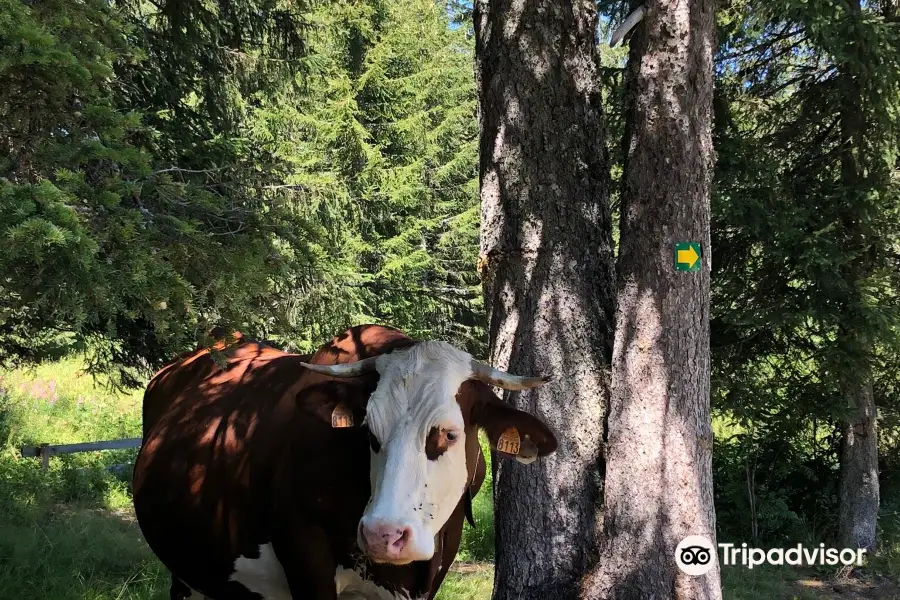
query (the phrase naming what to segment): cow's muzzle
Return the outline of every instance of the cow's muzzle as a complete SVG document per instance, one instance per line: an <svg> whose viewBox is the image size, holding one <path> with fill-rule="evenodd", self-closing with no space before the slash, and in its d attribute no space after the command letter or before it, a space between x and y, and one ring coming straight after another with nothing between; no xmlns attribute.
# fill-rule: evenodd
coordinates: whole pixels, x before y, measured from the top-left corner
<svg viewBox="0 0 900 600"><path fill-rule="evenodd" d="M360 547L372 561L396 564L405 564L422 558L411 556L410 550L414 547L413 540L413 528L405 524L376 520L370 521L364 518L360 521L358 539Z"/></svg>

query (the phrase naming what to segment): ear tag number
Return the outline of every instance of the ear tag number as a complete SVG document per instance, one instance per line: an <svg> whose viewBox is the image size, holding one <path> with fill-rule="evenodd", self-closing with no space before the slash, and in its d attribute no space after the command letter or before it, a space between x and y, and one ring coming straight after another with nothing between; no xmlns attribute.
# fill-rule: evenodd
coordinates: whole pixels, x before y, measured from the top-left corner
<svg viewBox="0 0 900 600"><path fill-rule="evenodd" d="M518 454L520 450L520 438L518 430L514 427L510 427L501 434L496 445L496 449L500 452L514 456Z"/></svg>
<svg viewBox="0 0 900 600"><path fill-rule="evenodd" d="M354 422L352 413L344 403L338 403L333 410L331 417L331 423L333 428L348 428L353 426Z"/></svg>
<svg viewBox="0 0 900 600"><path fill-rule="evenodd" d="M523 464L531 464L537 459L538 453L538 449L535 443L531 440L527 434L526 434L520 445L520 451L515 457L517 461Z"/></svg>

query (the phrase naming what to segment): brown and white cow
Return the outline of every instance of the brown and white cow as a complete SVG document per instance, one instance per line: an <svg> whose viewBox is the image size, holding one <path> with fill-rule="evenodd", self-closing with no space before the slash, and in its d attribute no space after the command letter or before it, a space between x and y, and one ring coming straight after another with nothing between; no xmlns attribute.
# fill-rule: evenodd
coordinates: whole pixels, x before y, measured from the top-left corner
<svg viewBox="0 0 900 600"><path fill-rule="evenodd" d="M498 453L527 462L556 450L556 438L540 420L501 402L489 385L520 390L541 385L545 379L520 377L497 371L444 342L412 340L397 330L373 325L352 328L309 357L288 354L242 337L229 346L219 343L216 352L198 351L161 370L148 385L144 401L144 441L134 469L135 512L147 542L172 574L171 598L205 597L217 600L253 598L335 600L364 599L433 598L458 550L465 516L471 521L471 500L485 478L484 460L476 436L481 427Z"/></svg>

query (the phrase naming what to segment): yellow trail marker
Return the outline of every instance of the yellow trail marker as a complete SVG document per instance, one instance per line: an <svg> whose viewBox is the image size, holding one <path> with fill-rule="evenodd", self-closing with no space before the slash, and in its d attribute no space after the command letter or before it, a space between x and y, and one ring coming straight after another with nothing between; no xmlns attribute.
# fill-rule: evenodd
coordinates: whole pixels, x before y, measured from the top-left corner
<svg viewBox="0 0 900 600"><path fill-rule="evenodd" d="M692 272L699 271L701 266L701 261L702 251L699 243L695 242L679 242L675 244L675 264L676 270Z"/></svg>

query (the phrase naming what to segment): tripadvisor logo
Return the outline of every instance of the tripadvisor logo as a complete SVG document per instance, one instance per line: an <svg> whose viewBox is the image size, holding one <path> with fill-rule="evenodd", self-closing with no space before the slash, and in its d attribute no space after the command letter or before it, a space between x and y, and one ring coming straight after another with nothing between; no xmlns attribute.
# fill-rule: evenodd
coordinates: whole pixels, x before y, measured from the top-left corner
<svg viewBox="0 0 900 600"><path fill-rule="evenodd" d="M689 575L698 576L705 574L714 566L717 558L715 547L708 538L698 535L693 535L685 538L679 543L675 551L675 557L676 563L680 570Z"/></svg>
<svg viewBox="0 0 900 600"><path fill-rule="evenodd" d="M774 548L767 550L749 547L745 542L739 547L730 543L718 543L718 549L722 554L721 561L724 566L740 565L750 569L765 564L775 565L838 566L862 566L867 549L846 549L826 548L822 543L817 547L808 548L800 544L790 548ZM676 548L674 557L680 570L688 575L699 576L708 572L719 558L713 543L705 536L691 535L682 540Z"/></svg>

